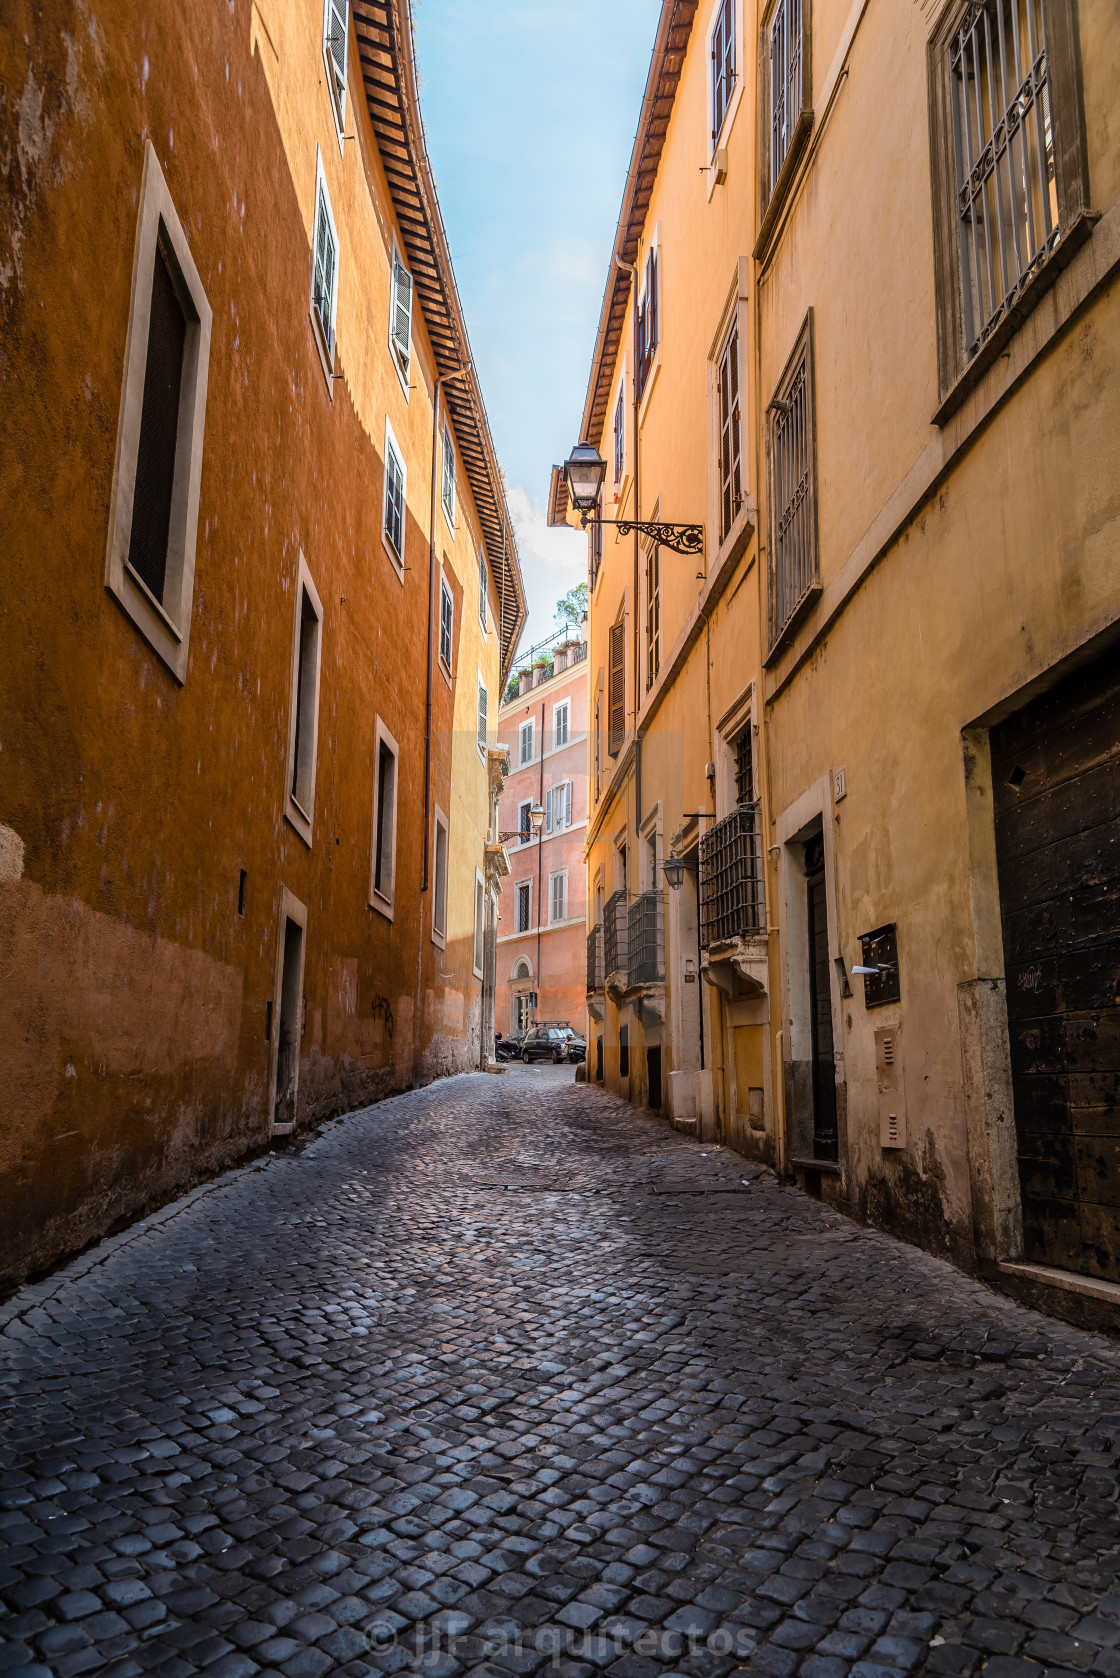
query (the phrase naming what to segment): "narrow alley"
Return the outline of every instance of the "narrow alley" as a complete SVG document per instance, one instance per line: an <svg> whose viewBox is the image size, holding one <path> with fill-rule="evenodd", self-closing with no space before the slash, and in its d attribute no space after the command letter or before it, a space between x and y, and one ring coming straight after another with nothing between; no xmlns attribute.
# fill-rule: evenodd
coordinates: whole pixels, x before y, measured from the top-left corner
<svg viewBox="0 0 1120 1678"><path fill-rule="evenodd" d="M687 1139L558 1068L515 1068L503 1076L463 1075L335 1121L307 1140L217 1179L18 1295L1 1311L0 1664L9 1674L249 1674L481 1673L653 1678L661 1671L716 1678L735 1669L787 1678L886 1678L911 1671L950 1674L1120 1673L1117 1492L1120 1351L1108 1341L1028 1312L930 1256L851 1222L726 1150Z"/></svg>

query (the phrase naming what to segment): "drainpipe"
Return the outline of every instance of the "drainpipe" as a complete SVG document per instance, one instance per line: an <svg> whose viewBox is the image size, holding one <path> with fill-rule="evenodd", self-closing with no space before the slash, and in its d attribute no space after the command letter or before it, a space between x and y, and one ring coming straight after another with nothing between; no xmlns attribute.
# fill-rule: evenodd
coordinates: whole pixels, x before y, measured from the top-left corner
<svg viewBox="0 0 1120 1678"><path fill-rule="evenodd" d="M640 642L640 536L635 528L632 602L634 675L633 692L633 710L635 725L635 849L637 853L642 812L641 779L641 739L637 730L637 721L640 704L640 675L641 671ZM615 256L615 264L630 274L632 286L633 340L633 366L632 370L633 402L634 520L640 519L639 453L639 421L640 399L638 379L639 351L639 284L638 267Z"/></svg>

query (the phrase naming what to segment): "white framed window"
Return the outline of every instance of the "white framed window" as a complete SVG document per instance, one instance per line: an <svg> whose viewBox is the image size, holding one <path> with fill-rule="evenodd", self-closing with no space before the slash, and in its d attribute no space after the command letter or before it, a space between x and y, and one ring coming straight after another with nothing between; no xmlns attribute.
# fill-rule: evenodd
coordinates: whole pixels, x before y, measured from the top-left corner
<svg viewBox="0 0 1120 1678"><path fill-rule="evenodd" d="M651 383L652 376L659 361L660 339L660 228L655 231L647 256L638 308L637 391L640 402Z"/></svg>
<svg viewBox="0 0 1120 1678"><path fill-rule="evenodd" d="M432 940L440 949L445 948L447 925L447 900L449 833L448 821L441 809L436 805L434 817L434 839L432 915Z"/></svg>
<svg viewBox="0 0 1120 1678"><path fill-rule="evenodd" d="M399 749L396 741L379 716L375 718L374 741L374 773L370 887L369 904L391 920L394 914L395 892L395 862L397 823Z"/></svg>
<svg viewBox="0 0 1120 1678"><path fill-rule="evenodd" d="M407 400L409 393L409 384L411 353L411 333L413 298L413 284L411 276L394 242L393 251L389 335L389 347Z"/></svg>
<svg viewBox="0 0 1120 1678"><path fill-rule="evenodd" d="M613 429L613 455L614 483L617 488L621 483L624 475L625 461L625 380L621 381L615 409Z"/></svg>
<svg viewBox="0 0 1120 1678"><path fill-rule="evenodd" d="M567 745L570 739L570 701L566 700L554 706L553 717L553 737L554 749L559 749Z"/></svg>
<svg viewBox="0 0 1120 1678"><path fill-rule="evenodd" d="M110 509L104 585L180 684L186 680L195 565L198 511L212 313L151 141L145 144Z"/></svg>
<svg viewBox="0 0 1120 1678"><path fill-rule="evenodd" d="M323 32L323 54L331 97L332 109L341 151L344 141L348 52L348 12L349 0L325 0Z"/></svg>
<svg viewBox="0 0 1120 1678"><path fill-rule="evenodd" d="M567 780L557 784L546 791L545 814L545 833L562 832L572 825L572 780Z"/></svg>
<svg viewBox="0 0 1120 1678"><path fill-rule="evenodd" d="M439 655L449 677L452 671L454 616L454 604L452 592L446 577L441 575L440 600Z"/></svg>
<svg viewBox="0 0 1120 1678"><path fill-rule="evenodd" d="M524 765L531 763L534 759L535 731L535 723L533 719L520 724L519 735L519 764Z"/></svg>
<svg viewBox="0 0 1120 1678"><path fill-rule="evenodd" d="M473 969L475 977L483 979L485 944L485 885L482 873L476 867L475 876L475 909L474 924Z"/></svg>
<svg viewBox="0 0 1120 1678"><path fill-rule="evenodd" d="M479 586L478 607L480 624L484 634L488 628L488 565L484 547L480 544L478 552Z"/></svg>
<svg viewBox="0 0 1120 1678"><path fill-rule="evenodd" d="M406 494L407 478L405 461L389 422L386 417L384 461L385 465L385 480L382 531L383 541L399 578L403 583L406 521Z"/></svg>
<svg viewBox="0 0 1120 1678"><path fill-rule="evenodd" d="M736 35L735 0L720 0L716 10L710 37L711 86L710 91L712 152L718 147L731 102L736 80Z"/></svg>
<svg viewBox="0 0 1120 1678"><path fill-rule="evenodd" d="M336 330L339 254L338 238L320 154L317 147L315 228L312 256L312 273L310 315L325 373L333 396L332 379Z"/></svg>
<svg viewBox="0 0 1120 1678"><path fill-rule="evenodd" d="M307 845L311 847L317 758L317 734L322 646L322 606L302 551L298 559L295 599L295 616L291 659L289 720L285 816Z"/></svg>
<svg viewBox="0 0 1120 1678"><path fill-rule="evenodd" d="M531 930L532 922L532 880L525 880L517 883L515 890L515 929L517 933L525 933Z"/></svg>
<svg viewBox="0 0 1120 1678"><path fill-rule="evenodd" d="M443 509L450 529L454 533L455 525L456 495L456 463L454 446L449 425L445 425L443 432L442 471L442 488L441 497Z"/></svg>
<svg viewBox="0 0 1120 1678"><path fill-rule="evenodd" d="M518 823L519 843L526 844L531 843L532 835L530 813L532 806L532 800L523 800L519 803L518 812Z"/></svg>
<svg viewBox="0 0 1120 1678"><path fill-rule="evenodd" d="M550 924L555 925L567 920L568 871L564 869L550 874Z"/></svg>
<svg viewBox="0 0 1120 1678"><path fill-rule="evenodd" d="M488 714L488 693L484 679L479 672L478 679L477 720L477 744L480 755L485 759L487 744Z"/></svg>

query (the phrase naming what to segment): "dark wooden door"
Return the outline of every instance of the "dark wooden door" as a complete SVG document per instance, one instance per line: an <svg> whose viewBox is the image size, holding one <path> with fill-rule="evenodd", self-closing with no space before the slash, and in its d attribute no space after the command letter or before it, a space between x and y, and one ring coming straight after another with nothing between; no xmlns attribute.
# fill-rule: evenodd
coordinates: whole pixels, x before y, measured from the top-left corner
<svg viewBox="0 0 1120 1678"><path fill-rule="evenodd" d="M1112 656L1052 690L991 732L997 846L1019 1167L1027 1258L1120 1282L1120 696L1120 657Z"/></svg>
<svg viewBox="0 0 1120 1678"><path fill-rule="evenodd" d="M838 1160L838 1141L834 1049L832 1024L826 892L822 847L818 841L806 848L811 1029L812 1027L813 1158L834 1161Z"/></svg>

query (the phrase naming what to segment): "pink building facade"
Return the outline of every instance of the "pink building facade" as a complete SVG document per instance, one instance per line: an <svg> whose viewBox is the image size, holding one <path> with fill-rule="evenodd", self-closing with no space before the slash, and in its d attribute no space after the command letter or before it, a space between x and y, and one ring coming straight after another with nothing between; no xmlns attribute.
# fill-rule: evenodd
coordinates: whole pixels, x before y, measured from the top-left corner
<svg viewBox="0 0 1120 1678"><path fill-rule="evenodd" d="M584 850L588 809L588 723L589 694L586 625L554 653L554 674L539 668L521 677L519 695L503 703L498 714L498 740L509 748L511 767L500 801L500 830L516 835L506 843L512 873L503 883L497 938L496 1029L506 1035L522 1032L534 1023L566 1022L586 1036L586 872ZM546 815L539 840L532 835L528 811L539 801Z"/></svg>

